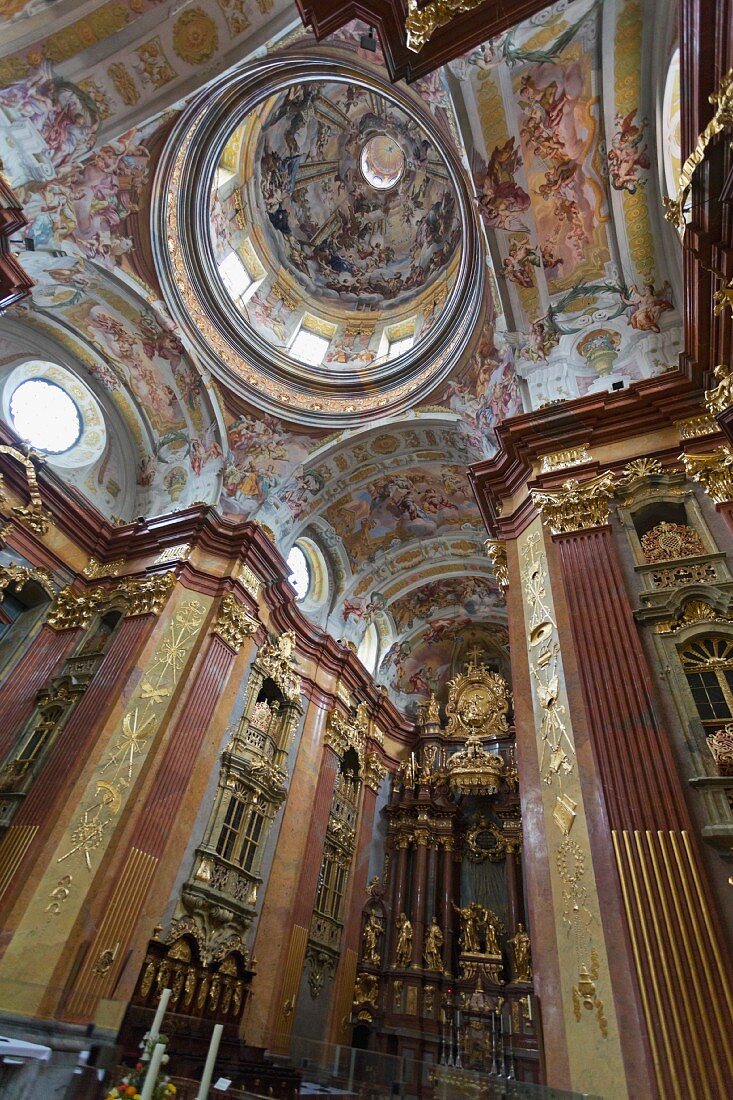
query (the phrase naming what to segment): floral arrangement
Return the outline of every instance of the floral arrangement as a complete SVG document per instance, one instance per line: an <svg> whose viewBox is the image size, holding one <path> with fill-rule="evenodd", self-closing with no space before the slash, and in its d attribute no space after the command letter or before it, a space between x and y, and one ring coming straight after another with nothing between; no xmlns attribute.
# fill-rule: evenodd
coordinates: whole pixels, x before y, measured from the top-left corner
<svg viewBox="0 0 733 1100"><path fill-rule="evenodd" d="M151 1041L148 1032L140 1043L144 1058L147 1054L147 1060L137 1062L134 1068L122 1077L119 1083L111 1087L103 1100L141 1100L141 1093L146 1077L150 1057L155 1044ZM177 1089L167 1076L160 1076L156 1082L152 1094L152 1100L174 1100L177 1094ZM168 1040L165 1036L159 1035L155 1042L167 1044ZM168 1063L168 1056L166 1052L163 1056L162 1063Z"/></svg>

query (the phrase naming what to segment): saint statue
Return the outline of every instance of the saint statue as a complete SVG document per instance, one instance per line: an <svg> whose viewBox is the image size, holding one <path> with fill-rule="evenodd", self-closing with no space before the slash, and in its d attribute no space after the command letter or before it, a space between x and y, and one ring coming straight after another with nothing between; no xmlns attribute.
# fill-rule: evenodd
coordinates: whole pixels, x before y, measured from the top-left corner
<svg viewBox="0 0 733 1100"><path fill-rule="evenodd" d="M529 936L521 923L518 923L515 936L508 940L512 952L514 963L514 981L521 982L530 982L532 978L531 953L531 945Z"/></svg>
<svg viewBox="0 0 733 1100"><path fill-rule="evenodd" d="M453 902L453 907L460 916L461 920L460 945L462 952L476 953L480 951L476 922L475 903L472 903L468 906L461 908Z"/></svg>
<svg viewBox="0 0 733 1100"><path fill-rule="evenodd" d="M411 924L404 912L400 914L397 922L399 930L399 934L396 949L396 965L402 967L406 967L410 965L412 954L412 941L413 933Z"/></svg>
<svg viewBox="0 0 733 1100"><path fill-rule="evenodd" d="M485 953L491 955L501 955L501 948L498 939L498 919L492 911L483 909L483 920L485 923L485 930L486 942Z"/></svg>
<svg viewBox="0 0 733 1100"><path fill-rule="evenodd" d="M378 950L378 945L379 937L383 930L383 925L375 913L370 913L367 920L364 928L362 946L362 954L364 962L379 966L381 963L381 957Z"/></svg>
<svg viewBox="0 0 733 1100"><path fill-rule="evenodd" d="M432 723L440 724L439 704L434 692L432 692L426 707L425 718L425 724Z"/></svg>
<svg viewBox="0 0 733 1100"><path fill-rule="evenodd" d="M444 938L440 928L437 923L436 917L433 917L432 921L425 933L424 950L424 961L428 970L442 971L443 967L441 951L444 942Z"/></svg>

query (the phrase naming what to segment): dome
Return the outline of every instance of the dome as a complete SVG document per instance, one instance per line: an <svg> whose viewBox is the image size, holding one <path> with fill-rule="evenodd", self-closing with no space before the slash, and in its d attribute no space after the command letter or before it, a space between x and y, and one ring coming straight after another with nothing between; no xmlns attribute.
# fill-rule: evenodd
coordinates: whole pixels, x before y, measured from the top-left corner
<svg viewBox="0 0 733 1100"><path fill-rule="evenodd" d="M345 57L329 64L306 54L256 63L222 81L184 114L169 141L157 182L167 193L167 223L158 227L160 271L168 303L214 373L257 406L302 423L352 423L408 408L444 379L471 342L482 310L484 264L476 219L458 153L409 89L396 89Z"/></svg>

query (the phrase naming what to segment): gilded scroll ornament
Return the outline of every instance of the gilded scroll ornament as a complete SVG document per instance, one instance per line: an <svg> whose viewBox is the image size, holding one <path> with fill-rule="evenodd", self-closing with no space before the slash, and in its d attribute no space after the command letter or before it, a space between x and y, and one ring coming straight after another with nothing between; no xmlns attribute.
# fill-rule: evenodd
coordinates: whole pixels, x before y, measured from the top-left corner
<svg viewBox="0 0 733 1100"><path fill-rule="evenodd" d="M361 766L365 766L368 762L365 756L367 740L369 733L369 722L365 703L360 703L356 708L353 716L346 718L336 709L332 710L329 715L324 741L341 759L349 748L353 748L357 755ZM370 765L370 779L376 783L380 772ZM382 769L375 755L371 753L372 763L378 769Z"/></svg>
<svg viewBox="0 0 733 1100"><path fill-rule="evenodd" d="M575 479L567 480L559 491L532 491L532 498L540 513L543 521L555 535L603 526L608 523L609 505L614 491L614 476L611 471L607 471L582 483Z"/></svg>
<svg viewBox="0 0 733 1100"><path fill-rule="evenodd" d="M487 556L491 562L494 572L497 581L501 587L507 587L509 583L507 553L505 540L487 539L484 544Z"/></svg>
<svg viewBox="0 0 733 1100"><path fill-rule="evenodd" d="M126 563L126 559L122 558L111 561L107 563L102 563L91 556L83 571L83 575L88 579L95 580L107 577L117 577Z"/></svg>
<svg viewBox="0 0 733 1100"><path fill-rule="evenodd" d="M445 733L447 738L466 738L472 735L482 737L494 737L503 734L508 728L507 714L511 697L506 681L501 675L490 670L482 663L477 663L479 654L475 653L465 667L465 671L450 681L446 715L448 722Z"/></svg>
<svg viewBox="0 0 733 1100"><path fill-rule="evenodd" d="M377 792L388 773L386 768L380 762L376 754L370 752L366 756L364 768L364 780L366 784L372 791Z"/></svg>
<svg viewBox="0 0 733 1100"><path fill-rule="evenodd" d="M408 12L405 25L407 36L407 46L413 53L418 53L431 38L437 29L449 23L456 15L469 12L480 6L485 0L435 0L419 8L416 0L408 0Z"/></svg>
<svg viewBox="0 0 733 1100"><path fill-rule="evenodd" d="M727 617L718 613L711 605L702 600L689 600L678 613L675 619L660 621L656 628L658 634L668 634L675 633L687 626L702 622L730 622Z"/></svg>
<svg viewBox="0 0 733 1100"><path fill-rule="evenodd" d="M377 978L373 975L366 973L360 973L355 984L353 998L353 1008L367 1006L377 1009L377 1002L379 986Z"/></svg>
<svg viewBox="0 0 733 1100"><path fill-rule="evenodd" d="M34 532L41 535L46 533L51 523L51 515L44 507L38 485L34 459L40 463L44 461L43 457L31 450L26 454L16 448L5 445L0 445L0 454L5 454L14 459L24 467L25 471L30 501L28 505L17 505L12 508L12 514L26 524ZM6 499L3 486L3 480L0 474L0 502Z"/></svg>
<svg viewBox="0 0 733 1100"><path fill-rule="evenodd" d="M111 603L122 603L125 617L134 617L150 614L158 615L162 610L175 584L175 574L170 571L140 578L125 579L109 592L108 598Z"/></svg>
<svg viewBox="0 0 733 1100"><path fill-rule="evenodd" d="M719 381L716 386L705 392L705 403L711 415L716 416L733 405L733 368L729 367L724 364L718 364L713 371L713 376Z"/></svg>
<svg viewBox="0 0 733 1100"><path fill-rule="evenodd" d="M233 649L238 652L246 638L254 633L257 628L257 624L247 612L244 606L230 593L226 593L222 598L216 622L214 628L214 632Z"/></svg>
<svg viewBox="0 0 733 1100"><path fill-rule="evenodd" d="M718 91L710 95L709 100L716 108L713 117L700 135L693 151L685 161L680 174L677 187L677 196L674 200L666 196L663 200L665 211L665 218L674 225L681 237L684 236L686 225L684 209L692 184L694 173L703 160L710 142L725 129L733 126L733 68L722 79Z"/></svg>
<svg viewBox="0 0 733 1100"><path fill-rule="evenodd" d="M717 423L711 416L705 415L701 415L674 422L682 441L698 438L717 433L719 430Z"/></svg>
<svg viewBox="0 0 733 1100"><path fill-rule="evenodd" d="M720 446L713 451L704 453L684 453L680 457L688 477L700 484L715 503L725 503L733 500L733 454L727 446Z"/></svg>

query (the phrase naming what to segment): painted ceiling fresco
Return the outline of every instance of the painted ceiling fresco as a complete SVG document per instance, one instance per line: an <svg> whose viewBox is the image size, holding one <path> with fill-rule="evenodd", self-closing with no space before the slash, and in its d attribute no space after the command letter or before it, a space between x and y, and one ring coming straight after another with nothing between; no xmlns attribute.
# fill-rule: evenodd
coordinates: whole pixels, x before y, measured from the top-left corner
<svg viewBox="0 0 733 1100"><path fill-rule="evenodd" d="M460 243L455 197L446 166L423 129L406 112L370 91L353 83L301 83L276 99L259 122L261 127L255 158L256 202L271 225L270 236L284 264L297 275L307 293L319 297L335 296L379 308L382 304L399 301L443 273ZM370 183L363 170L369 171L369 153L376 149L392 164L397 177L393 185L381 188Z"/></svg>
<svg viewBox="0 0 733 1100"><path fill-rule="evenodd" d="M53 5L11 0L0 8L7 34L0 49L0 158L26 210L36 251L22 256L37 284L32 299L0 318L0 384L28 352L65 364L90 386L110 424L108 449L90 468L59 472L107 516L122 520L207 501L233 521L256 517L271 527L284 553L298 536L310 538L322 550L331 582L317 621L356 646L373 626L378 636L377 676L400 705L410 708L451 675L474 647L501 668L507 643L505 606L482 547L486 534L469 490L465 467L495 452L497 425L521 411L655 374L675 364L679 348L680 275L674 233L659 216L660 178L656 118L673 43L673 13L659 5L642 19L638 0L564 0L415 85L437 125L465 159L486 234L490 282L484 326L471 355L422 403L401 416L335 434L270 417L214 388L169 317L151 268L148 216L158 151L183 99L228 65L260 49L313 43L301 27L282 38L294 11L276 0L229 0L168 11L148 0L64 8L55 22ZM335 82L326 94L306 86L267 106L250 193L260 212L260 227L304 295L351 308L418 299L432 278L441 283L455 231L448 187L414 125L353 89ZM390 133L406 153L405 171L393 191L367 187L358 162L367 138ZM281 342L301 309L269 283L246 304L250 323L271 329ZM372 361L375 341L360 323L330 350L325 366ZM356 22L327 43L379 68L382 54L361 52L358 39L368 28ZM229 193L215 212L222 226L235 223L236 203Z"/></svg>

